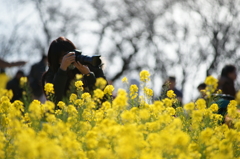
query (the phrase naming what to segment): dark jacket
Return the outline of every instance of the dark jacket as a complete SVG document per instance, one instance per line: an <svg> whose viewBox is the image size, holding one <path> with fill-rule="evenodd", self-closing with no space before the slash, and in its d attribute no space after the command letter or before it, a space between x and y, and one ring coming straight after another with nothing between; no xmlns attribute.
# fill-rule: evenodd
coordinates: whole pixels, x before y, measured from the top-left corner
<svg viewBox="0 0 240 159"><path fill-rule="evenodd" d="M41 81L43 73L46 71L46 66L43 60L33 65L31 68L29 76L29 81L32 92L35 95L33 96L39 97L43 94L43 90L41 85Z"/></svg>
<svg viewBox="0 0 240 159"><path fill-rule="evenodd" d="M221 77L219 80L218 85L218 89L221 89L223 94L231 95L231 96L235 97L236 93L236 91L234 85L234 81L232 79L225 77Z"/></svg>
<svg viewBox="0 0 240 159"><path fill-rule="evenodd" d="M71 81L75 78L76 74L81 74L81 72L76 68L72 70L70 70L64 71L59 68L57 72L56 73L50 68L49 68L45 75L43 80L47 83L51 83L54 85L55 97L56 102L61 101L67 94L67 90L68 92ZM102 77L105 79L104 73L103 72L101 68L90 66L88 66L91 72L90 74L86 75L84 75L82 80L84 85L85 90L92 91L94 88L96 80L96 78Z"/></svg>
<svg viewBox="0 0 240 159"><path fill-rule="evenodd" d="M13 99L12 97L11 102L14 102L16 100L20 100L22 98L22 94L23 90L20 86L20 81L19 79L15 77L16 78L14 78L7 82L6 89L11 90L12 90L13 94Z"/></svg>

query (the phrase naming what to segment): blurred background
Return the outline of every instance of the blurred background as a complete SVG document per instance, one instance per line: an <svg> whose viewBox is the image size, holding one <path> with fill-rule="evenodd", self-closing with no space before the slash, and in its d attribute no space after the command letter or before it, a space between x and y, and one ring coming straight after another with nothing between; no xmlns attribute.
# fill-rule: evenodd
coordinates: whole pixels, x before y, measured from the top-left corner
<svg viewBox="0 0 240 159"><path fill-rule="evenodd" d="M91 55L100 54L104 63L104 72L108 80L117 88L124 87L121 81L122 77L127 77L131 81L135 81L139 79L139 72L142 70L148 70L151 74L151 81L150 86L154 91L156 99L160 94L162 85L168 76L176 76L176 87L183 92L183 103L193 100L198 96L197 86L205 80L206 76L211 75L218 78L221 72L222 67L227 64L234 64L239 71L240 69L240 28L240 0L124 0L10 0L0 0L0 58L10 62L12 61L23 60L28 62L23 66L5 69L6 73L10 78L14 76L19 68L23 70L25 74L29 74L31 65L41 60L42 54L47 55L48 48L51 41L61 36L65 36L69 39L82 51L84 55ZM236 89L239 90L240 79L236 79Z"/></svg>

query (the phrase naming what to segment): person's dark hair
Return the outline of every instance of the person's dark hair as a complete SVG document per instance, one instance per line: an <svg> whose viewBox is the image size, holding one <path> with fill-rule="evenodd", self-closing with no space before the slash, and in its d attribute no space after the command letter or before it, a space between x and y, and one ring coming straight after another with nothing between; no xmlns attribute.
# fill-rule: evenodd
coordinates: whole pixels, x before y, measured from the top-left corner
<svg viewBox="0 0 240 159"><path fill-rule="evenodd" d="M43 54L42 55L41 61L45 61L43 60L47 59L47 56Z"/></svg>
<svg viewBox="0 0 240 159"><path fill-rule="evenodd" d="M206 88L206 84L204 83L200 83L197 88L198 89L205 89Z"/></svg>
<svg viewBox="0 0 240 159"><path fill-rule="evenodd" d="M228 77L228 74L233 72L236 71L236 67L233 65L225 65L222 70L221 75L221 77Z"/></svg>
<svg viewBox="0 0 240 159"><path fill-rule="evenodd" d="M175 82L176 80L177 79L173 76L169 76L168 80L171 81Z"/></svg>
<svg viewBox="0 0 240 159"><path fill-rule="evenodd" d="M19 75L24 76L24 72L22 70L18 70L16 74L16 76Z"/></svg>
<svg viewBox="0 0 240 159"><path fill-rule="evenodd" d="M60 37L51 42L48 52L48 59L49 67L51 67L52 68L54 72L58 72L57 71L60 66L59 61L62 56L67 52L72 51L77 48L75 46L69 39L68 39L64 37Z"/></svg>

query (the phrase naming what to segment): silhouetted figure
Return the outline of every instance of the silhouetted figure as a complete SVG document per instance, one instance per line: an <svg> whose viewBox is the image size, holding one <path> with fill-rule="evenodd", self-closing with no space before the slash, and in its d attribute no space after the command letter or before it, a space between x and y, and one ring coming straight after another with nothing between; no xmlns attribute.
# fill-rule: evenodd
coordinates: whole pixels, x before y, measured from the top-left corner
<svg viewBox="0 0 240 159"><path fill-rule="evenodd" d="M60 101L67 97L67 93L70 88L71 83L75 78L76 74L82 74L83 76L82 80L84 85L83 86L85 91L91 92L95 86L96 78L101 77L105 78L104 74L102 70L102 64L97 65L99 66L85 65L82 64L78 61L76 61L76 56L74 51L76 48L74 44L68 39L64 37L60 37L51 42L48 52L48 61L49 67L47 71L44 75L42 79L43 84L46 83L51 83L54 85L55 97L56 102Z"/></svg>
<svg viewBox="0 0 240 159"><path fill-rule="evenodd" d="M12 97L11 102L16 101L14 100L19 100L21 99L23 90L20 85L20 78L24 76L24 72L20 70L18 71L17 72L14 78L7 82L6 89L14 91L13 92L13 99Z"/></svg>
<svg viewBox="0 0 240 159"><path fill-rule="evenodd" d="M205 90L207 85L204 83L200 83L197 88L199 92L200 96L197 98L204 98L206 94L205 93L203 90Z"/></svg>
<svg viewBox="0 0 240 159"><path fill-rule="evenodd" d="M173 90L176 95L176 96L180 103L182 103L183 95L181 91L176 88L176 78L172 76L168 77L168 80L163 84L162 89L161 97L166 97L166 92L169 90Z"/></svg>
<svg viewBox="0 0 240 159"><path fill-rule="evenodd" d="M46 101L45 100L45 96L43 90L41 81L43 73L46 71L47 61L47 57L46 55L42 55L42 57L40 61L32 65L28 78L29 78L29 81L32 93L33 93L34 99L36 99L42 102Z"/></svg>
<svg viewBox="0 0 240 159"><path fill-rule="evenodd" d="M214 103L217 103L219 108L218 113L219 114L223 115L224 118L227 113L227 107L230 101L235 99L236 91L234 85L234 81L235 81L237 77L236 68L234 65L225 65L222 70L221 73L221 75L219 79L218 85L218 89L220 89L222 90L222 94L218 94L217 97L217 101Z"/></svg>
<svg viewBox="0 0 240 159"><path fill-rule="evenodd" d="M234 97L235 99L236 92L234 84L234 80L235 81L237 77L236 68L234 65L228 65L224 66L221 72L221 74L218 84L218 89L221 89L223 94L230 95Z"/></svg>
<svg viewBox="0 0 240 159"><path fill-rule="evenodd" d="M0 58L0 89L3 88L3 90L6 86L7 81L8 83L9 78L6 74L5 72L5 68L8 68L16 66L21 66L26 64L26 62L24 61L8 62Z"/></svg>

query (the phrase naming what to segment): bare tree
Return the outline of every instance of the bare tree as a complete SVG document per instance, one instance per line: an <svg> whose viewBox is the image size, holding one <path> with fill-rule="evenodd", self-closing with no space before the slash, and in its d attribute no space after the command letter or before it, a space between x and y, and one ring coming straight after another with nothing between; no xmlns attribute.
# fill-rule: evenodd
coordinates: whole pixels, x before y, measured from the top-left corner
<svg viewBox="0 0 240 159"><path fill-rule="evenodd" d="M201 76L197 75L202 67L206 67L206 75L200 75L205 77L209 75L219 75L220 70L222 69L223 65L231 63L236 65L239 69L239 65L236 60L239 59L239 48L240 36L239 38L240 31L238 26L240 26L239 15L240 6L239 8L240 1L238 0L229 1L223 0L214 0L204 1L202 0L198 1L188 0L182 3L182 12L185 12L189 15L188 20L189 21L184 23L187 29L190 34L184 34L184 38L179 40L179 45L185 42L190 50L187 54L191 60L183 62L182 60L179 61L181 65L185 64L184 68L187 76L195 74L195 78L192 76L192 82ZM186 43L190 37L195 43ZM184 55L178 54L179 58L180 59L184 59ZM182 87L184 87L184 82L186 77L183 76L183 83ZM182 50L182 53L187 52L186 50ZM194 23L189 23L190 20ZM178 25L180 29L181 25ZM188 68L192 68L189 70L188 72ZM190 70L196 70L195 72ZM194 34L195 38L192 37ZM194 69L193 67L198 67Z"/></svg>
<svg viewBox="0 0 240 159"><path fill-rule="evenodd" d="M2 42L1 46L2 52L19 48L21 43L15 43L21 36L17 28L28 27L31 33L27 35L30 40L24 41L24 45L27 45L29 50L41 53L46 53L48 46L51 41L59 36L66 36L76 42L78 47L83 49L84 54L88 44L89 49L86 53L90 50L95 54L101 54L107 62L106 73L109 80L116 81L123 76L135 74L143 69L147 69L152 73L153 85L159 85L168 75L172 73L179 77L178 81L183 90L195 87L198 81L201 82L208 75L213 74L217 74L226 63L234 63L239 70L239 53L240 33L239 28L240 24L239 15L240 0L200 0L196 1L192 0L167 0L163 1L149 0L121 0L117 1L111 0L88 0L80 3L75 1L71 5L70 1L63 0L59 1L50 0L23 0L24 4L29 4L35 7L34 14L36 19L29 24L27 20L17 24L10 37L8 34L9 41Z"/></svg>
<svg viewBox="0 0 240 159"><path fill-rule="evenodd" d="M168 74L166 66L172 63L168 56L164 51L164 44L167 38L160 32L164 32L163 28L164 16L167 12L176 2L175 0L166 1L142 0L138 1L130 0L115 1L99 0L88 0L89 4L92 6L96 13L92 20L97 22L101 25L100 29L95 33L99 35L99 41L96 49L96 53L102 53L108 60L112 68L108 68L107 74L112 81L118 80L121 76L135 72L139 72L143 69L148 69L152 74L152 79L155 76L165 78ZM108 42L106 49L106 42ZM116 68L116 64L119 66Z"/></svg>

